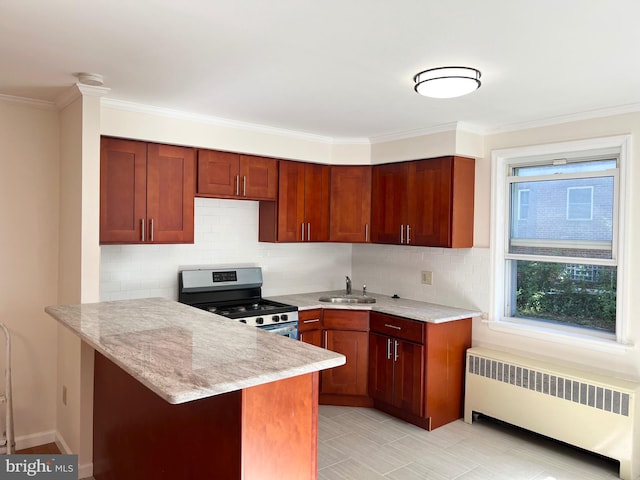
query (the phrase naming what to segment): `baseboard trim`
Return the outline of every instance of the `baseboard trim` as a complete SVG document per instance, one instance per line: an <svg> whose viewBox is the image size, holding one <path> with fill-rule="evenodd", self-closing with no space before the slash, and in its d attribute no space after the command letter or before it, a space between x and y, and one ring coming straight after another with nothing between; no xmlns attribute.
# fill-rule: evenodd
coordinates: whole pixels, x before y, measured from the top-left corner
<svg viewBox="0 0 640 480"><path fill-rule="evenodd" d="M56 433L55 429L50 431L40 432L32 434L16 437L15 441L16 443L16 450L20 450L35 447L41 445L55 442L56 438Z"/></svg>
<svg viewBox="0 0 640 480"><path fill-rule="evenodd" d="M78 466L78 479L86 479L93 476L93 464L92 462L84 464ZM62 453L69 454L73 453L66 442L62 436L59 432L55 432L55 442L58 447Z"/></svg>

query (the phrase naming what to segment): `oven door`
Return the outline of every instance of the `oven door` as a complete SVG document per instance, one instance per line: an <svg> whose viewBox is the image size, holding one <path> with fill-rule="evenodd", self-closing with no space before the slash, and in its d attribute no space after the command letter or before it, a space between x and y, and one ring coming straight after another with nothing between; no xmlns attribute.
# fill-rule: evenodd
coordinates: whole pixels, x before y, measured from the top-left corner
<svg viewBox="0 0 640 480"><path fill-rule="evenodd" d="M297 322L288 322L286 323L274 324L263 326L257 327L263 330L283 336L286 336L293 339L298 340L298 333Z"/></svg>

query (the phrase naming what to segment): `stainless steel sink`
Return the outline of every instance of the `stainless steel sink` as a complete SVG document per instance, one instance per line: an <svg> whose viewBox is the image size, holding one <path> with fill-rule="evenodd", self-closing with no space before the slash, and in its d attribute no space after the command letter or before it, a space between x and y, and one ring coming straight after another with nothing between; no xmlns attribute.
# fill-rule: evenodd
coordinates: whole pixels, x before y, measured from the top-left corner
<svg viewBox="0 0 640 480"><path fill-rule="evenodd" d="M376 298L364 295L343 294L345 295L324 296L320 297L318 301L324 302L346 304L367 304L376 303Z"/></svg>

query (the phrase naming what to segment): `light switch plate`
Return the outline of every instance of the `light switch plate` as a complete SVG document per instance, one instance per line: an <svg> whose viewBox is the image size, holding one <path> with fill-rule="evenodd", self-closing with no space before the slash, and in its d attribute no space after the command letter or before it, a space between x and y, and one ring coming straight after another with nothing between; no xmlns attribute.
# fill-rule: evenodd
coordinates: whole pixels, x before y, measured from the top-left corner
<svg viewBox="0 0 640 480"><path fill-rule="evenodd" d="M421 274L421 283L424 284L428 285L432 285L433 277L433 272L431 271L422 271Z"/></svg>

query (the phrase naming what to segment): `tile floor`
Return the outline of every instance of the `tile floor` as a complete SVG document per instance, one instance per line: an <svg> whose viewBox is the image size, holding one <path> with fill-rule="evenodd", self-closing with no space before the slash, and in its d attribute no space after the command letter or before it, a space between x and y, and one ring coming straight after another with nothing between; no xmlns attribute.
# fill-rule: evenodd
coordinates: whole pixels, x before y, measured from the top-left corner
<svg viewBox="0 0 640 480"><path fill-rule="evenodd" d="M618 478L618 463L482 417L470 425L460 420L429 432L396 419L374 409L346 407L320 406L318 459L319 467L319 480L427 480L589 480Z"/></svg>

